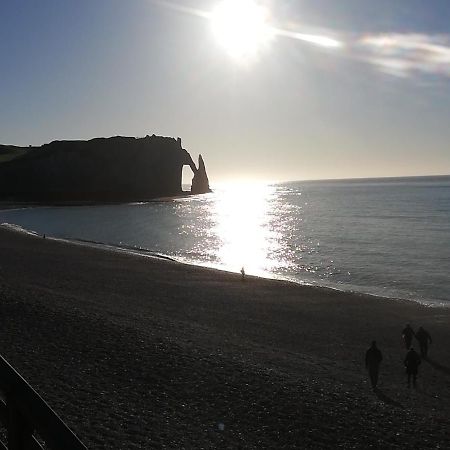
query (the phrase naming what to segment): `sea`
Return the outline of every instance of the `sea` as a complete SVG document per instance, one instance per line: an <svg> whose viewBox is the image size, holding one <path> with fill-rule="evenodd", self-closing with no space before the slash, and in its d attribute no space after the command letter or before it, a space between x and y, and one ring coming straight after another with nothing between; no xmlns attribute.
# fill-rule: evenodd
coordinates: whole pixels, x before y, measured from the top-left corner
<svg viewBox="0 0 450 450"><path fill-rule="evenodd" d="M289 280L297 283L386 297L416 301L429 306L450 306L450 176L428 177L313 181L299 181L275 184L253 183L232 183L214 186L211 194L184 197L172 200L110 205L16 208L0 210L0 223L14 224L28 230L62 239L76 240L151 256L165 256L181 262L263 277Z"/></svg>

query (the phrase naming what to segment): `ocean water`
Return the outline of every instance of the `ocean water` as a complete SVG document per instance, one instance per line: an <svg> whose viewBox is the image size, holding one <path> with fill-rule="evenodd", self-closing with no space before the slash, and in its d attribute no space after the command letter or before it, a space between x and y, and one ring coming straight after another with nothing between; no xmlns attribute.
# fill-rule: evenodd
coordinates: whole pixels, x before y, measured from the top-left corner
<svg viewBox="0 0 450 450"><path fill-rule="evenodd" d="M258 184L217 186L211 194L161 202L95 206L25 208L0 211L0 223L16 224L39 233L62 238L79 239L146 250L171 257L177 260L237 272L243 267L247 274L286 279L302 283L395 298L414 300L425 304L450 306L450 176L413 178L294 182L270 185Z"/></svg>

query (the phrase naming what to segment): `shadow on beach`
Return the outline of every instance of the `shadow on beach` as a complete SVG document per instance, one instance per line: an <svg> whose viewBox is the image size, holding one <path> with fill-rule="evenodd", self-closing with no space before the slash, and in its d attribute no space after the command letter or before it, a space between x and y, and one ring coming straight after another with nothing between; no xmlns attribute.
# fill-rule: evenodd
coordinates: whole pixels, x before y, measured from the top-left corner
<svg viewBox="0 0 450 450"><path fill-rule="evenodd" d="M428 357L424 357L423 360L427 362L434 368L448 375L450 375L450 368L440 364L438 362L434 361Z"/></svg>
<svg viewBox="0 0 450 450"><path fill-rule="evenodd" d="M378 388L377 388L373 390L378 399L384 403L388 404L392 406L404 409L403 405L385 394Z"/></svg>

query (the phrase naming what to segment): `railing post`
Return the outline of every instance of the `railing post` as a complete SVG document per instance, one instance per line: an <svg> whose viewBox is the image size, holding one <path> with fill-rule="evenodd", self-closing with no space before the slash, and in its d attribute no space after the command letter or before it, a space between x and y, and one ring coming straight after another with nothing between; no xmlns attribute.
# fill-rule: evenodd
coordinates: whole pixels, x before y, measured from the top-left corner
<svg viewBox="0 0 450 450"><path fill-rule="evenodd" d="M31 425L15 406L11 396L7 396L6 400L7 414L7 428L8 450L24 450L27 448L27 444L32 440L33 429Z"/></svg>
<svg viewBox="0 0 450 450"><path fill-rule="evenodd" d="M0 420L7 428L8 450L30 450L43 449L33 433L37 432L40 438L46 443L46 447L56 450L88 450L62 420L10 364L0 355L0 390L3 394L0 398ZM0 449L5 449L4 445L0 441Z"/></svg>

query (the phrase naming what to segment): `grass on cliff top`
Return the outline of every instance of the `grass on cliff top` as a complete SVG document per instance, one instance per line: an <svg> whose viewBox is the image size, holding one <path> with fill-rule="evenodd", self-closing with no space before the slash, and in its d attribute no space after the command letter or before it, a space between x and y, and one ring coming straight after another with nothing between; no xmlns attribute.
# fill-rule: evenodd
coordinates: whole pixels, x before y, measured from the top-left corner
<svg viewBox="0 0 450 450"><path fill-rule="evenodd" d="M0 163L6 162L14 159L25 154L28 151L24 149L13 149L1 150L0 148Z"/></svg>

